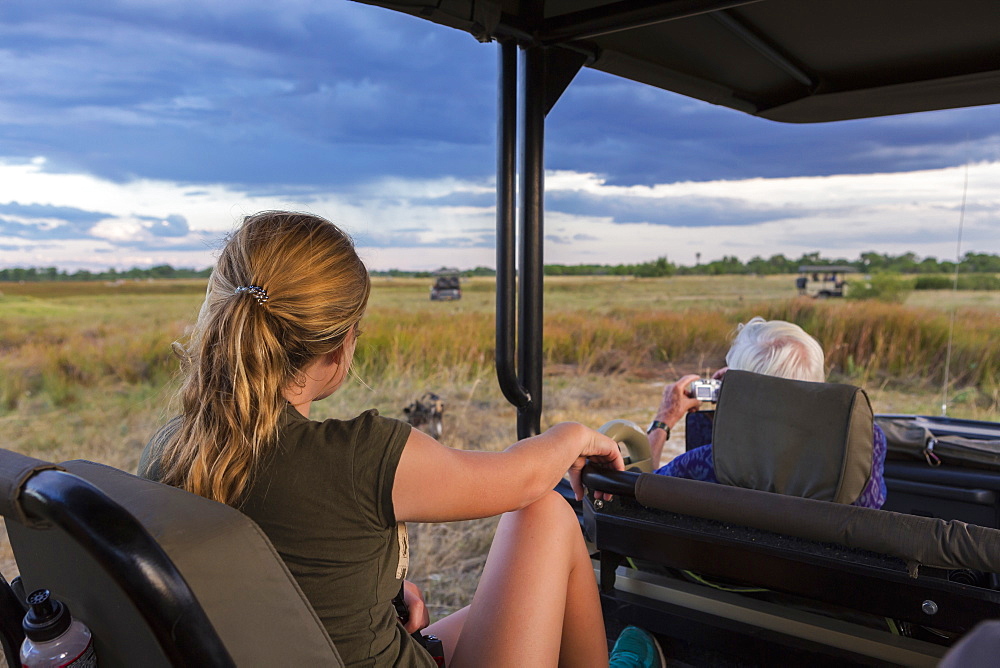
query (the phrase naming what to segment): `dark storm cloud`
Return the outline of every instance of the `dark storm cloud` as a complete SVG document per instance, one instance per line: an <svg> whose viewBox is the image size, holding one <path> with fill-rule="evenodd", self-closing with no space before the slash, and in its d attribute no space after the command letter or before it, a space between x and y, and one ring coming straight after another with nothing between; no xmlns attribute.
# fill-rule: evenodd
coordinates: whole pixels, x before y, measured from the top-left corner
<svg viewBox="0 0 1000 668"><path fill-rule="evenodd" d="M91 239L106 241L124 249L157 250L168 248L172 250L203 250L216 242L219 234L214 232L192 232L184 216L172 214L163 217L145 216L135 216L150 238L131 240L109 240L94 232L94 225L100 221L117 218L112 214L69 207L11 202L0 205L0 237L10 237L40 241Z"/></svg>
<svg viewBox="0 0 1000 668"><path fill-rule="evenodd" d="M725 225L750 225L773 220L799 217L808 212L804 208L787 206L775 207L761 207L738 199L689 196L679 197L637 197L602 195L570 191L550 191L546 196L546 209L574 215L602 217L610 217L614 223L644 223L682 227L701 227Z"/></svg>
<svg viewBox="0 0 1000 668"><path fill-rule="evenodd" d="M442 206L494 207L496 202L496 196L495 192L454 192L439 197L411 198L409 201L414 204Z"/></svg>
<svg viewBox="0 0 1000 668"><path fill-rule="evenodd" d="M5 84L0 106L0 140L8 156L47 156L46 170L86 172L121 181L135 177L236 184L267 193L283 184L336 190L383 176L482 179L494 171L496 45L481 45L466 34L394 12L349 2L287 2L255 6L244 3L107 2L59 0L45 3L0 3L0 78ZM547 167L603 174L614 185L926 169L997 157L1000 108L992 107L813 126L786 125L765 121L585 69L549 115ZM484 195L463 200L477 207L490 199Z"/></svg>
<svg viewBox="0 0 1000 668"><path fill-rule="evenodd" d="M123 251L155 252L162 251L178 252L189 251L202 251L211 250L219 247L220 241L218 234L200 232L202 233L193 233L182 240L171 238L154 237L135 241L114 242L115 247Z"/></svg>
<svg viewBox="0 0 1000 668"><path fill-rule="evenodd" d="M357 245L362 247L377 248L468 248L492 247L496 244L493 230L469 234L467 230L461 234L438 236L428 239L423 238L422 231L411 231L403 233L397 230L390 234L372 233L358 234L355 238Z"/></svg>
<svg viewBox="0 0 1000 668"><path fill-rule="evenodd" d="M599 72L583 70L549 115L546 164L549 169L568 169L605 175L611 185L655 184L689 180L698 181L908 171L946 167L981 160L995 160L1000 154L1000 105L823 124L800 125L776 123L626 81Z"/></svg>
<svg viewBox="0 0 1000 668"><path fill-rule="evenodd" d="M144 216L138 217L148 223L147 229L155 236L160 237L183 237L189 234L190 230L187 221L183 216L174 214L163 218Z"/></svg>
<svg viewBox="0 0 1000 668"><path fill-rule="evenodd" d="M16 201L0 205L0 236L13 237L36 240L47 239L78 239L91 237L90 231L94 224L100 220L107 218L110 214L84 210L78 208L36 204L21 204Z"/></svg>
<svg viewBox="0 0 1000 668"><path fill-rule="evenodd" d="M88 236L74 231L61 226L43 227L33 224L27 224L0 216L0 237L11 237L35 240L58 238L62 239L81 238Z"/></svg>
<svg viewBox="0 0 1000 668"><path fill-rule="evenodd" d="M42 7L9 3L0 4L1 77L6 85L0 107L0 136L9 154L48 156L50 169L85 171L120 180L138 176L176 180L257 184L276 183L321 184L361 182L375 174L436 175L487 171L492 143L493 59L486 51L469 58L478 46L471 37L449 29L426 33L415 19L350 3L286 3L268 10L198 5L55 2Z"/></svg>
<svg viewBox="0 0 1000 668"><path fill-rule="evenodd" d="M107 213L85 210L77 208L34 203L25 205L15 201L7 203L0 203L0 215L7 215L30 219L54 219L70 225L88 228L95 223L112 215Z"/></svg>

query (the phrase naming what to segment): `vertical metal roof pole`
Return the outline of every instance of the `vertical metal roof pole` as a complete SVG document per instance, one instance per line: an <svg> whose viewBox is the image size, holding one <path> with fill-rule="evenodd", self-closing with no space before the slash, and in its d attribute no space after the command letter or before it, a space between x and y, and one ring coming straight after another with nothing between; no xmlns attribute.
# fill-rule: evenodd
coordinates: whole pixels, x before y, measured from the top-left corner
<svg viewBox="0 0 1000 668"><path fill-rule="evenodd" d="M520 210L520 241L518 293L518 343L517 347L518 375L528 397L527 405L518 408L517 433L519 439L540 433L542 402L543 259L544 129L546 109L545 51L543 47L532 46L524 49L524 72L523 95L521 101L523 129L521 139Z"/></svg>
<svg viewBox="0 0 1000 668"><path fill-rule="evenodd" d="M516 281L515 258L516 228L515 187L517 172L516 156L517 142L517 79L518 47L512 40L500 43L498 70L497 180L496 315L496 340L495 363L499 386L506 399L517 408L527 406L528 398L520 384L515 370L516 310L515 289Z"/></svg>
<svg viewBox="0 0 1000 668"><path fill-rule="evenodd" d="M519 439L538 434L541 429L543 364L543 336L544 143L544 118L587 59L586 54L538 46L524 47L522 91L519 98L517 80L517 47L512 43L502 43L500 53L497 184L497 274L496 363L498 380L503 394L517 409L517 435ZM515 146L519 137L520 143L519 235L514 231L514 208ZM515 236L518 245L516 299L514 257ZM518 138L517 112L520 107L522 127ZM516 355L516 372L513 361Z"/></svg>

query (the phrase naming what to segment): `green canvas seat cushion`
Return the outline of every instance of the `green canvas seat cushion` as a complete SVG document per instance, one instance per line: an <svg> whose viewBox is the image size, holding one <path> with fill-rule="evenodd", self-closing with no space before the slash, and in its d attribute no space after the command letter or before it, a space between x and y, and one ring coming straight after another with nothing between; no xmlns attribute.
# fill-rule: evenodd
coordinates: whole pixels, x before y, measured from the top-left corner
<svg viewBox="0 0 1000 668"><path fill-rule="evenodd" d="M967 568L989 572L1000 572L1000 530L972 525L956 520L948 521L869 508L832 503L654 474L640 474L635 485L635 499L645 507L729 524L733 524L822 543L832 543L904 559L914 575L919 565L946 569Z"/></svg>
<svg viewBox="0 0 1000 668"><path fill-rule="evenodd" d="M726 374L720 391L713 436L714 465L717 479L723 484L849 505L859 498L872 473L873 449L873 413L869 399L862 389L849 385L791 380L731 369Z"/></svg>

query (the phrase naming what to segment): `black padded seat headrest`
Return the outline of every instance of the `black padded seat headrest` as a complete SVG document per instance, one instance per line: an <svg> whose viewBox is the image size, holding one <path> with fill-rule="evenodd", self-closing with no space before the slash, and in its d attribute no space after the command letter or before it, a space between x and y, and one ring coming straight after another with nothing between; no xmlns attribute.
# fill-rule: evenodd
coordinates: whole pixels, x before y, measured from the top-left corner
<svg viewBox="0 0 1000 668"><path fill-rule="evenodd" d="M62 470L61 466L11 451L5 451L0 460L0 515L10 518L26 526L36 526L35 522L29 519L22 507L19 499L25 482L38 472L45 470Z"/></svg>
<svg viewBox="0 0 1000 668"><path fill-rule="evenodd" d="M162 547L192 590L237 665L343 665L329 635L273 546L255 523L235 509L166 485L148 480L106 466L85 461L69 461L61 467L92 484L127 510ZM70 608L88 622L96 637L108 646L107 665L162 665L155 657L145 655L148 638L132 638L142 625L134 616L139 615L93 559L63 532L30 530L11 522L7 528L22 575L28 588L45 587L69 602Z"/></svg>
<svg viewBox="0 0 1000 668"><path fill-rule="evenodd" d="M713 435L713 454L716 477L722 484L850 505L860 497L872 473L873 449L873 413L869 399L862 389L849 385L791 380L730 369L724 377L718 402Z"/></svg>

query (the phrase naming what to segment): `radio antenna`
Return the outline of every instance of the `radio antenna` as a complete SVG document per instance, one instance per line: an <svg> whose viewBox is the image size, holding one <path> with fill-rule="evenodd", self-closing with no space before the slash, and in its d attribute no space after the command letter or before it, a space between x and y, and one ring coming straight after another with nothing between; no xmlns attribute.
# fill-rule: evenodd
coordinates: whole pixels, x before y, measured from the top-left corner
<svg viewBox="0 0 1000 668"><path fill-rule="evenodd" d="M952 304L943 380L941 413L942 417L946 417L948 408L948 392L953 336L957 307L957 299L953 299ZM967 161L965 165L963 191L959 217L955 269L953 281L953 292L957 294L961 255L962 237L969 179L969 165Z"/></svg>

